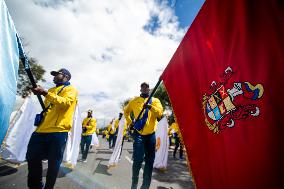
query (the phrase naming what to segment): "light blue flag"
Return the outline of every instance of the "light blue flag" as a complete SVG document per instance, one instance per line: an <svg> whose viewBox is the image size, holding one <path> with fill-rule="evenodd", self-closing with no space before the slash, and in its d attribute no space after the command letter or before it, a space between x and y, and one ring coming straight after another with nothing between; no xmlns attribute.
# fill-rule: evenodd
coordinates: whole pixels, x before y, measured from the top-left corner
<svg viewBox="0 0 284 189"><path fill-rule="evenodd" d="M11 113L12 112L16 97L17 86L17 82L19 63L19 50L18 43L20 42L18 39L16 30L13 22L5 4L4 0L0 0L0 25L1 23L0 32L0 143L1 145L6 134L7 130L9 126L9 121Z"/></svg>

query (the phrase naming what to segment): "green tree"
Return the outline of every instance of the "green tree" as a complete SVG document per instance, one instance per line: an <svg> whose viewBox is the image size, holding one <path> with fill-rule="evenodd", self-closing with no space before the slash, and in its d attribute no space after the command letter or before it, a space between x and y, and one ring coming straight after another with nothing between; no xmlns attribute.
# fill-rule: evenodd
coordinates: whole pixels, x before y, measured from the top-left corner
<svg viewBox="0 0 284 189"><path fill-rule="evenodd" d="M120 103L120 106L122 110L123 110L126 105L128 104L131 99L132 98L129 98Z"/></svg>
<svg viewBox="0 0 284 189"><path fill-rule="evenodd" d="M159 98L159 100L160 100L163 107L164 108L170 108L171 110L171 105L169 97L165 88L163 84L164 83L160 84L160 85L156 91L154 95L154 97Z"/></svg>
<svg viewBox="0 0 284 189"><path fill-rule="evenodd" d="M170 99L167 92L165 87L163 83L161 84L160 85L156 91L154 95L154 97L158 98L161 102L162 105L164 109L167 109L171 111L171 114L169 116L169 124L173 123L174 121L174 115L170 100Z"/></svg>
<svg viewBox="0 0 284 189"><path fill-rule="evenodd" d="M120 105L123 112L125 106L128 104L131 99L132 98L129 98L127 99L120 103ZM135 118L133 112L131 112L130 115L131 119L133 120Z"/></svg>
<svg viewBox="0 0 284 189"><path fill-rule="evenodd" d="M23 64L20 60L19 65L18 77L17 90L17 94L23 97L24 98L30 94L30 91L31 83L25 70ZM30 68L36 82L36 83L40 81L45 83L45 79L43 77L44 73L46 72L43 67L44 66L41 66L35 58L29 58L29 62Z"/></svg>

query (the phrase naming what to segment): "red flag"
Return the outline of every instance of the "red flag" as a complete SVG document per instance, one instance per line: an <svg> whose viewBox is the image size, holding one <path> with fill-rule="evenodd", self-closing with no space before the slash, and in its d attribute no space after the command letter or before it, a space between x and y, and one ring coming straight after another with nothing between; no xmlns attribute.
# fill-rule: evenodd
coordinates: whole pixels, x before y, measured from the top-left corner
<svg viewBox="0 0 284 189"><path fill-rule="evenodd" d="M262 0L207 0L204 4L161 77L169 94L176 117L182 133L197 189L263 189L280 188L284 186L282 179L284 179L284 110L284 88L284 2L275 0L268 1Z"/></svg>

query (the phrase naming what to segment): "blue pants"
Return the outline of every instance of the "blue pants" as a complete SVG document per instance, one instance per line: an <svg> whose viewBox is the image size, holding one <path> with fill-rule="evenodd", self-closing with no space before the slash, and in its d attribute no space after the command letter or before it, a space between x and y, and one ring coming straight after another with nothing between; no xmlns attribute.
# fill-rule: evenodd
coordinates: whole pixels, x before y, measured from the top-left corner
<svg viewBox="0 0 284 189"><path fill-rule="evenodd" d="M87 157L89 150L92 139L92 135L88 135L86 136L82 136L81 141L81 147L82 159L85 160L87 159Z"/></svg>
<svg viewBox="0 0 284 189"><path fill-rule="evenodd" d="M110 134L109 137L109 148L114 148L115 146L115 144L117 136L114 134Z"/></svg>
<svg viewBox="0 0 284 189"><path fill-rule="evenodd" d="M28 165L28 187L31 189L43 189L42 174L42 160L47 158L48 162L48 168L47 172L46 179L45 189L53 189L59 171L60 165L62 161L65 148L67 140L68 134L67 132L57 133L38 133L34 132L31 137L28 146L26 157Z"/></svg>
<svg viewBox="0 0 284 189"><path fill-rule="evenodd" d="M155 133L148 135L141 135L137 132L135 130L133 137L134 137L133 150L133 156L132 177L132 184L131 189L137 189L138 180L139 176L139 172L141 168L143 160L145 160L145 163L143 177L143 183L141 187L141 189L147 189L150 187L152 175L154 159L155 159L155 154L156 140Z"/></svg>
<svg viewBox="0 0 284 189"><path fill-rule="evenodd" d="M116 143L117 137L116 133L115 135L114 133L113 140L113 146L112 147L114 148Z"/></svg>

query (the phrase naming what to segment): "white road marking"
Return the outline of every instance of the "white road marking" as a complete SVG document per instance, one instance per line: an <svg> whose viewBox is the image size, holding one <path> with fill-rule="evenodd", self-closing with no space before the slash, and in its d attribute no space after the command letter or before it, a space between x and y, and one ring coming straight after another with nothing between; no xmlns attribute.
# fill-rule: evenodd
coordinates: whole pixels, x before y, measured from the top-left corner
<svg viewBox="0 0 284 189"><path fill-rule="evenodd" d="M127 156L125 156L126 159L132 164L133 164L133 161Z"/></svg>
<svg viewBox="0 0 284 189"><path fill-rule="evenodd" d="M128 160L132 165L133 163L133 162L130 157L126 156L125 155L126 160ZM143 175L143 169L140 169L140 171Z"/></svg>

